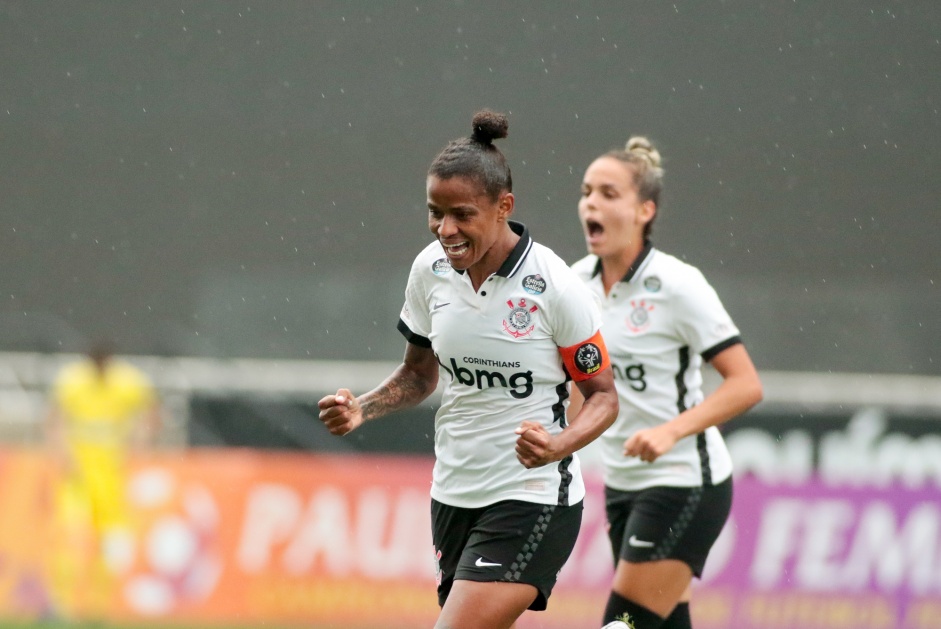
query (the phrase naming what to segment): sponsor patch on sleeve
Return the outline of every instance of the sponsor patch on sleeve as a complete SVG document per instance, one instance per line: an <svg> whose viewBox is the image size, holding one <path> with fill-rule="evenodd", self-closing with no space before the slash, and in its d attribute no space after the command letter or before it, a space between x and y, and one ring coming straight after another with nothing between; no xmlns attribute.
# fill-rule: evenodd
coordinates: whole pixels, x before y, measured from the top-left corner
<svg viewBox="0 0 941 629"><path fill-rule="evenodd" d="M559 349L564 365L574 381L578 382L592 378L609 366L610 362L604 341L600 331L598 331L590 338L582 342L569 347Z"/></svg>

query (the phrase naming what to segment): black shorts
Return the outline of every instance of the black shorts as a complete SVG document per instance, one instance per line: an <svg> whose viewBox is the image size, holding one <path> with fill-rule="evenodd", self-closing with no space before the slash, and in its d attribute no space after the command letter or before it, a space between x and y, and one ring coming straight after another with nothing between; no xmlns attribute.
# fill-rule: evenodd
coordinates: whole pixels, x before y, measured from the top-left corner
<svg viewBox="0 0 941 629"><path fill-rule="evenodd" d="M680 560L689 565L695 577L700 577L709 551L719 535L730 513L732 500L732 478L716 485L687 488L662 486L636 491L621 491L606 487L605 492L607 518L610 526L609 534L615 562L620 558L633 563L670 559Z"/></svg>
<svg viewBox="0 0 941 629"><path fill-rule="evenodd" d="M481 508L458 508L431 500L432 534L437 565L438 603L443 606L455 579L483 582L512 582L533 585L539 592L529 609L544 610L559 572L571 553L576 541L582 518L582 503L570 506L545 505L519 501L503 501Z"/></svg>

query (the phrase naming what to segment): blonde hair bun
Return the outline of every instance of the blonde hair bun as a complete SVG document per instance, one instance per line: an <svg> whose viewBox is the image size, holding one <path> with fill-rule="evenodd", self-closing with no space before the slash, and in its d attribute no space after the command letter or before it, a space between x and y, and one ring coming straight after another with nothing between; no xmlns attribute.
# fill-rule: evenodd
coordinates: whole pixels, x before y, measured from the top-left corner
<svg viewBox="0 0 941 629"><path fill-rule="evenodd" d="M652 166L659 168L661 164L661 156L659 152L649 140L643 136L633 136L627 142L625 146L625 151L630 154L645 158Z"/></svg>

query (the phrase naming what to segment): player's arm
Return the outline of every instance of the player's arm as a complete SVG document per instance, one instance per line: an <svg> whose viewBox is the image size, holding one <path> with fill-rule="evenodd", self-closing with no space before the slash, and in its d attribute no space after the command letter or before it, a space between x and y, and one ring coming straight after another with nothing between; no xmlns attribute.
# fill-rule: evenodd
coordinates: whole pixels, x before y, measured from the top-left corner
<svg viewBox="0 0 941 629"><path fill-rule="evenodd" d="M566 412L568 422L571 423L580 411L585 399L581 392L580 388L574 382L570 387L570 402Z"/></svg>
<svg viewBox="0 0 941 629"><path fill-rule="evenodd" d="M428 397L436 389L438 377L438 364L433 349L408 342L406 348L404 359L397 369L376 388L358 397L353 396L349 389L339 389L335 395L327 395L318 402L320 418L332 434L342 436L359 427L363 423L418 404Z"/></svg>
<svg viewBox="0 0 941 629"><path fill-rule="evenodd" d="M516 447L517 457L524 466L532 468L563 459L587 445L602 434L615 421L618 411L618 399L612 372L603 339L599 331L590 339L575 346L560 349L566 369L572 376L582 401L576 414L569 416L569 425L558 434L550 435L538 422L524 421L516 431L518 437ZM586 363L583 350L589 346L594 347L598 352L595 358Z"/></svg>
<svg viewBox="0 0 941 629"><path fill-rule="evenodd" d="M682 438L702 432L709 427L719 425L739 415L761 401L763 394L761 381L744 344L738 343L721 351L711 359L710 363L723 378L719 387L699 404L683 412L672 420L654 428L640 431L631 436L625 443L625 455L640 457L644 461L652 461L671 449Z"/></svg>

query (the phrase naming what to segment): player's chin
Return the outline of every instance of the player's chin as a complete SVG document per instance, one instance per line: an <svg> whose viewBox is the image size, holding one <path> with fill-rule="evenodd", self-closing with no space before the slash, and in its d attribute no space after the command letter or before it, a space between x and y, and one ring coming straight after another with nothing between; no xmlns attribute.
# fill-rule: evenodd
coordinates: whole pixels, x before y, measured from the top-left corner
<svg viewBox="0 0 941 629"><path fill-rule="evenodd" d="M473 265L473 263L468 256L462 256L462 257L455 259L448 257L448 261L453 269L463 272Z"/></svg>

